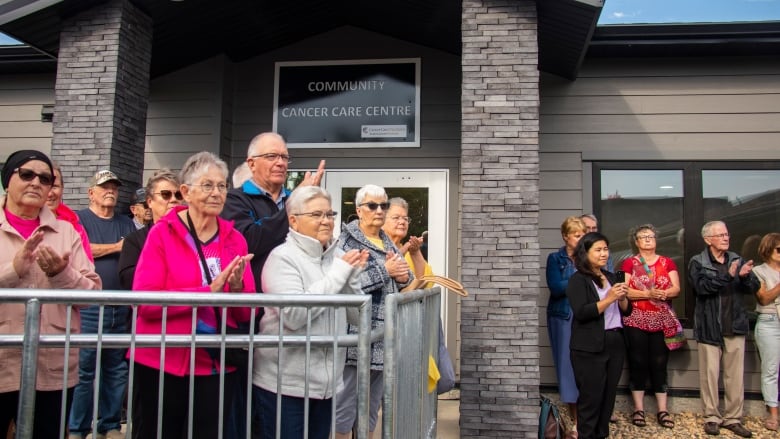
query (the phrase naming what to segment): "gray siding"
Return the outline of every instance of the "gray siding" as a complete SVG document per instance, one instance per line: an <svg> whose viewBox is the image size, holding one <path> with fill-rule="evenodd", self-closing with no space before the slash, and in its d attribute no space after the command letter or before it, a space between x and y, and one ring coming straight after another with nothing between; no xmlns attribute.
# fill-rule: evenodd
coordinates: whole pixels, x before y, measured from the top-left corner
<svg viewBox="0 0 780 439"><path fill-rule="evenodd" d="M20 149L35 149L49 154L51 148L52 126L51 122L41 122L41 115L42 105L54 105L54 74L31 74L29 75L0 75L0 162L4 162L7 157L13 152Z"/></svg>
<svg viewBox="0 0 780 439"><path fill-rule="evenodd" d="M780 60L767 58L707 58L703 59L642 59L620 60L594 59L586 61L577 80L572 82L549 75L541 75L541 194L540 235L542 273L545 268L547 255L562 245L559 228L565 216L592 210L590 162L602 160L780 160ZM672 388L698 389L698 370L695 342L689 341L688 350L671 353L669 367L669 381ZM543 276L539 297L540 332L541 356L541 384L556 384L546 328L546 305L549 293ZM759 365L754 343L748 341L746 364L746 391L760 392Z"/></svg>

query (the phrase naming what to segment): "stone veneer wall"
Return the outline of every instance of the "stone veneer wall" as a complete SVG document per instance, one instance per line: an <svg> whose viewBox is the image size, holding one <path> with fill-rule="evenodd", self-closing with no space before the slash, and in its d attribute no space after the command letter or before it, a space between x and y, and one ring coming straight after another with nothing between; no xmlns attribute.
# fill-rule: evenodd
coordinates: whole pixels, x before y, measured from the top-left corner
<svg viewBox="0 0 780 439"><path fill-rule="evenodd" d="M472 295L462 301L461 326L462 342L460 428L462 437L518 437L532 438L537 436L539 405L539 328L537 302L540 280L538 227L539 219L539 87L536 2L529 0L464 0L462 15L462 161L461 165L462 217L462 281Z"/></svg>
<svg viewBox="0 0 780 439"><path fill-rule="evenodd" d="M143 166L152 40L152 20L127 0L111 0L65 20L61 34L55 89L55 103L51 157L61 164L65 186L63 199L73 210L88 206L87 191L90 177L99 169L112 169L124 183L120 190L120 204L128 205L131 192L141 184Z"/></svg>

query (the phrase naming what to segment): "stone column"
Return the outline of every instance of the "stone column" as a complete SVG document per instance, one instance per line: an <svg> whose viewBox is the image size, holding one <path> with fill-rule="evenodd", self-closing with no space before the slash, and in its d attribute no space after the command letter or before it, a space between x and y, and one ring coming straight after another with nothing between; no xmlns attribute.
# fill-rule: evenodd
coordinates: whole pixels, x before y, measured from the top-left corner
<svg viewBox="0 0 780 439"><path fill-rule="evenodd" d="M52 157L62 165L65 188L63 199L74 210L88 206L87 191L89 178L99 169L112 169L125 184L120 188L120 204L126 206L129 202L130 193L142 183L152 40L152 20L128 0L110 0L65 20L61 31L55 92L55 105L53 122Z"/></svg>
<svg viewBox="0 0 780 439"><path fill-rule="evenodd" d="M461 436L477 438L496 437L537 438L539 403L539 329L537 299L540 282L539 245L539 83L536 6L533 0L464 0L462 15L462 160L461 166L462 196L462 281L472 295L462 301L461 326L462 340L460 426Z"/></svg>

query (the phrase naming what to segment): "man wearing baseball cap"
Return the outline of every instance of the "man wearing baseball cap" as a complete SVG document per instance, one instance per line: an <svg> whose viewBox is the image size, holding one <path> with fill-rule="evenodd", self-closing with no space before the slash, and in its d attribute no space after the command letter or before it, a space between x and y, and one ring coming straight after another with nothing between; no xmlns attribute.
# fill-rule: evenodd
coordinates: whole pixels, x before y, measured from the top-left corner
<svg viewBox="0 0 780 439"><path fill-rule="evenodd" d="M140 187L132 194L130 207L130 211L132 215L132 220L136 229L140 229L150 224L152 220L152 213L147 204L146 199L146 188Z"/></svg>
<svg viewBox="0 0 780 439"><path fill-rule="evenodd" d="M89 207L76 212L88 235L96 269L102 280L104 290L119 290L118 261L124 237L136 230L131 218L115 213L118 200L118 187L123 183L111 170L100 170L92 177L88 191ZM123 349L101 349L101 382L99 388L97 430L100 436L107 439L124 438L120 430L122 404L128 379L128 368ZM82 349L79 354L79 382L75 388L69 424L69 439L85 438L92 430L93 391L96 363L96 349ZM128 333L129 308L125 306L105 306L102 329L104 334L119 334ZM85 307L81 311L81 333L98 333L99 305Z"/></svg>

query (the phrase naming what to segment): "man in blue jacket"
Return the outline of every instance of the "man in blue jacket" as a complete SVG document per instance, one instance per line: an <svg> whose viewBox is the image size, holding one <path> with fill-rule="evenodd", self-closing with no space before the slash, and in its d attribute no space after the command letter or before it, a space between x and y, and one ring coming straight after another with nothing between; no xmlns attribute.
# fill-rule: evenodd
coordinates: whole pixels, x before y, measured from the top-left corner
<svg viewBox="0 0 780 439"><path fill-rule="evenodd" d="M221 216L226 219L234 221L234 227L244 235L248 245L248 251L255 255L250 263L259 293L262 286L261 274L267 257L274 248L284 242L288 233L289 225L284 203L292 192L286 188L288 166L291 160L285 141L281 135L271 132L256 135L249 144L246 162L252 175L240 186L229 191ZM235 400L234 418L231 422L235 430L228 432L227 439L246 438L244 428L246 421L241 415L246 413L244 395L236 395ZM323 159L315 173L307 172L299 186L312 185L319 185L324 174L325 161ZM260 428L256 414L253 414L252 438L260 437ZM245 367L237 370L242 380L238 388L246 389L247 371Z"/></svg>
<svg viewBox="0 0 780 439"><path fill-rule="evenodd" d="M705 432L709 435L718 435L720 426L742 437L750 438L753 434L741 424L744 399L744 366L745 340L749 330L748 318L742 303L743 295L756 293L760 282L752 272L753 260L745 261L737 254L728 250L730 237L725 223L711 220L702 227L702 236L707 246L705 250L691 259L688 268L689 282L694 291L696 302L695 306L694 335L698 343L698 354L701 398L704 410ZM725 409L722 417L718 407L718 382L721 360L724 366L723 377L725 396Z"/></svg>

